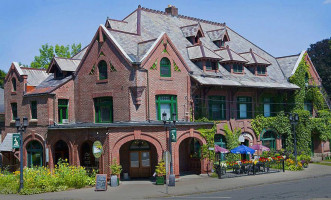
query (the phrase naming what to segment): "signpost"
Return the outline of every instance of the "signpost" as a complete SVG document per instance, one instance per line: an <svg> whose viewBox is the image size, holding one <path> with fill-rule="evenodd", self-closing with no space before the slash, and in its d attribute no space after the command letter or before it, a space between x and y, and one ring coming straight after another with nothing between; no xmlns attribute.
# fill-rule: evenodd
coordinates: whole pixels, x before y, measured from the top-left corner
<svg viewBox="0 0 331 200"><path fill-rule="evenodd" d="M169 174L169 167L171 160L171 155L169 151L165 151L163 154L163 160L165 161L166 171L166 192L168 195L168 190Z"/></svg>
<svg viewBox="0 0 331 200"><path fill-rule="evenodd" d="M93 148L92 151L93 149L93 154L95 158L100 158L102 154L103 150L103 147L101 142L97 140L97 142L96 140L93 144Z"/></svg>
<svg viewBox="0 0 331 200"><path fill-rule="evenodd" d="M176 142L177 140L177 132L176 128L173 128L170 130L171 142Z"/></svg>
<svg viewBox="0 0 331 200"><path fill-rule="evenodd" d="M107 189L107 174L97 174L96 177L96 182L95 191L106 191Z"/></svg>
<svg viewBox="0 0 331 200"><path fill-rule="evenodd" d="M17 133L13 134L12 144L12 148L15 149L20 147L20 134L15 134Z"/></svg>

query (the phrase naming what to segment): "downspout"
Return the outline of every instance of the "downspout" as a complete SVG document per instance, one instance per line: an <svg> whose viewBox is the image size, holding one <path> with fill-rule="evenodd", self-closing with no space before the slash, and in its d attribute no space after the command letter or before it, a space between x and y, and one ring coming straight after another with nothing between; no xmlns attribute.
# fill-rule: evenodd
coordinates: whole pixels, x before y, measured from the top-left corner
<svg viewBox="0 0 331 200"><path fill-rule="evenodd" d="M150 121L150 103L149 96L150 98L149 91L149 75L148 70L146 70L147 74L147 118L149 123Z"/></svg>

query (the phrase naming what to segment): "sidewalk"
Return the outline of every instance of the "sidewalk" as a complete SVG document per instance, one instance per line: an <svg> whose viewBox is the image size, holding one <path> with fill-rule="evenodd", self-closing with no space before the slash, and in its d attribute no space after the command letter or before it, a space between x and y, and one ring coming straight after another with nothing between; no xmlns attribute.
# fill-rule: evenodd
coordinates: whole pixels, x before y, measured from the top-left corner
<svg viewBox="0 0 331 200"><path fill-rule="evenodd" d="M107 192L95 192L93 188L75 190L26 196L18 195L0 195L0 200L52 200L81 200L85 199L89 200L110 199L144 199L153 198L191 194L228 190L266 184L309 178L331 175L331 167L322 165L310 164L308 168L303 171L295 172L288 171L276 173L251 176L247 176L235 178L222 179L212 178L205 176L185 176L179 179L176 183L176 187L169 187L169 194L166 194L166 186L157 186L148 181L138 181L136 184L132 181L128 182L124 182L118 187L114 188L108 187Z"/></svg>

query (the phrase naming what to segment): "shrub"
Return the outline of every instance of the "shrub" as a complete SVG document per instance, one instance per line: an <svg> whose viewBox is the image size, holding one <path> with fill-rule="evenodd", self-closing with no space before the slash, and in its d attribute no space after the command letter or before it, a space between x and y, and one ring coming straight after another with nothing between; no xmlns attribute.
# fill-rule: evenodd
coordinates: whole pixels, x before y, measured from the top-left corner
<svg viewBox="0 0 331 200"><path fill-rule="evenodd" d="M158 176L162 176L166 175L166 173L165 162L162 160L161 160L156 167L155 171L157 175Z"/></svg>
<svg viewBox="0 0 331 200"><path fill-rule="evenodd" d="M111 162L114 163L110 165L111 174L114 175L118 175L120 174L122 170L122 166L118 164L116 159L115 159Z"/></svg>

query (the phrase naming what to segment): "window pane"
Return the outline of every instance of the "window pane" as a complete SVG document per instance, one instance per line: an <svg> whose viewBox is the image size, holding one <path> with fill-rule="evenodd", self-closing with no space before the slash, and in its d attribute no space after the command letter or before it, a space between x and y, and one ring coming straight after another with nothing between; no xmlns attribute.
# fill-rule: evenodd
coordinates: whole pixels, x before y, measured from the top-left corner
<svg viewBox="0 0 331 200"><path fill-rule="evenodd" d="M100 111L101 113L101 121L104 122L109 122L110 120L110 113L111 111L109 106L102 106Z"/></svg>
<svg viewBox="0 0 331 200"><path fill-rule="evenodd" d="M240 118L247 118L247 105L245 104L240 104L240 108L239 106L240 110Z"/></svg>
<svg viewBox="0 0 331 200"><path fill-rule="evenodd" d="M266 117L270 117L271 115L271 109L269 108L271 108L270 104L264 104L264 116Z"/></svg>
<svg viewBox="0 0 331 200"><path fill-rule="evenodd" d="M130 152L130 167L139 167L139 152Z"/></svg>
<svg viewBox="0 0 331 200"><path fill-rule="evenodd" d="M102 80L107 79L107 64L106 62L102 60L103 61L100 61L98 65L99 73L99 80Z"/></svg>
<svg viewBox="0 0 331 200"><path fill-rule="evenodd" d="M167 115L166 114L167 120L171 120L171 104L160 104L160 119L162 119L162 114L165 112Z"/></svg>
<svg viewBox="0 0 331 200"><path fill-rule="evenodd" d="M149 152L141 152L141 159L142 167L149 167L150 165L150 157Z"/></svg>
<svg viewBox="0 0 331 200"><path fill-rule="evenodd" d="M164 58L161 59L160 64L160 76L163 77L170 77L171 75L171 64L169 59L164 57Z"/></svg>
<svg viewBox="0 0 331 200"><path fill-rule="evenodd" d="M17 116L17 104L16 103L12 103L11 105L12 109L12 119L15 120L16 120Z"/></svg>

